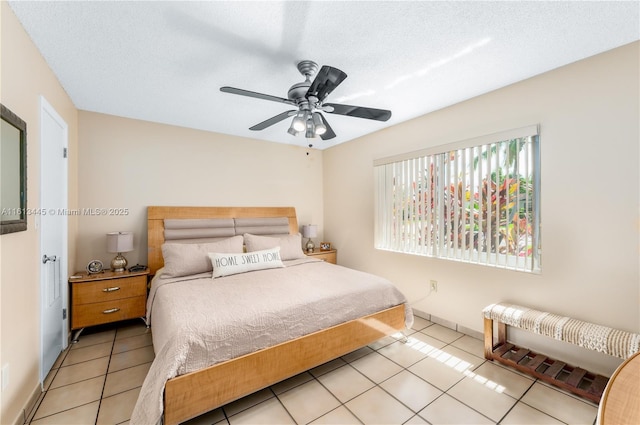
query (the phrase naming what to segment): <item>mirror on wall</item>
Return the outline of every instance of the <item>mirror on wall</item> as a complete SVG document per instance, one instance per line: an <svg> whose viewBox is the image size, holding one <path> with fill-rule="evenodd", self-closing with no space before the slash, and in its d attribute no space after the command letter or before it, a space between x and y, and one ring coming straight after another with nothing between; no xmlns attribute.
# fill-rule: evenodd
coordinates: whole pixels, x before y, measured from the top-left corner
<svg viewBox="0 0 640 425"><path fill-rule="evenodd" d="M23 231L27 230L26 181L26 123L6 107L0 104L1 111L0 146L0 205L1 219L0 224L1 234Z"/></svg>

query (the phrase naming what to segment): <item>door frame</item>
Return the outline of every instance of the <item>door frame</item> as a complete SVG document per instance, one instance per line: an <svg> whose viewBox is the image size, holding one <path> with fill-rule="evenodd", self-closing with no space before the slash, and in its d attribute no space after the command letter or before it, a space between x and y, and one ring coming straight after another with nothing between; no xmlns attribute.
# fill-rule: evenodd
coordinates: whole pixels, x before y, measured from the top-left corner
<svg viewBox="0 0 640 425"><path fill-rule="evenodd" d="M63 148L68 152L69 132L67 123L57 112L44 96L40 95L40 185L39 190L40 206L43 206L42 182L44 177L42 172L44 163L48 158L43 154L44 136L44 128L43 124L44 114L49 115L62 128L64 136ZM60 261L60 279L62 303L62 310L68 312L68 286L67 282L68 272L68 215L56 210L54 214L65 217L61 220L62 230L62 255ZM42 361L44 348L42 338L43 323L44 295L42 268L42 257L47 253L43 251L43 229L40 224L40 216L36 216L36 227L39 231L39 254L37 261L40 278L40 344L39 365L40 379L42 384L48 372L43 370L44 365ZM68 186L69 182L68 167L68 160L62 162L62 170L64 183L61 188L61 193L66 209L68 206ZM68 345L68 313L63 318L61 314L62 338L62 350L66 349ZM46 213L49 215L49 211L43 211L42 214Z"/></svg>

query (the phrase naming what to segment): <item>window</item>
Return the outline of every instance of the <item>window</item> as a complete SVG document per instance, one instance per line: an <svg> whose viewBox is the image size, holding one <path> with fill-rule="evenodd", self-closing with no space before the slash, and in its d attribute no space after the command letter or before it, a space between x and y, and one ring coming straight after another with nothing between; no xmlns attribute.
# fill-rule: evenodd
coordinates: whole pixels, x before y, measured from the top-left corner
<svg viewBox="0 0 640 425"><path fill-rule="evenodd" d="M537 126L531 126L390 158L376 160L374 164L376 179L376 212L375 247L381 249L532 272L540 272L540 261L539 142Z"/></svg>

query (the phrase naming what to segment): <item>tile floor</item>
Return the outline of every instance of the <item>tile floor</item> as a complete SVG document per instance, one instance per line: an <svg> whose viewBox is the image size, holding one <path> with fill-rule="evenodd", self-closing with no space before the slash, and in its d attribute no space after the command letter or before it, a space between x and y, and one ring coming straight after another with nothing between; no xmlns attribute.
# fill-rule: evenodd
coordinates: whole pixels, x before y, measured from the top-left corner
<svg viewBox="0 0 640 425"><path fill-rule="evenodd" d="M189 424L493 424L594 424L597 412L597 406L506 368L484 360L482 341L418 317L406 344L390 336L373 344L189 421ZM85 331L79 342L63 352L45 382L45 390L29 418L31 424L114 424L127 423L137 398L140 387L154 357L150 333L141 322L129 322L117 327Z"/></svg>

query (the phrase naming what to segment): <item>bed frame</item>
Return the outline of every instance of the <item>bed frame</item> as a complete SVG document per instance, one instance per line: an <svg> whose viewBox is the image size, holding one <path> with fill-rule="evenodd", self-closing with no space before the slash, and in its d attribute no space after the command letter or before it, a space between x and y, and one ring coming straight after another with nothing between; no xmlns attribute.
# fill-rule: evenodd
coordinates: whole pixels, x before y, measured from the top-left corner
<svg viewBox="0 0 640 425"><path fill-rule="evenodd" d="M179 376L166 382L164 396L164 425L170 425L180 423L250 394L353 351L386 336L405 329L405 310L403 304L391 308L258 351L208 367L199 371ZM163 265L161 246L164 242L164 219L243 218L288 217L291 235L299 232L295 210L293 207L172 207L150 206L148 210L148 262L152 275Z"/></svg>

